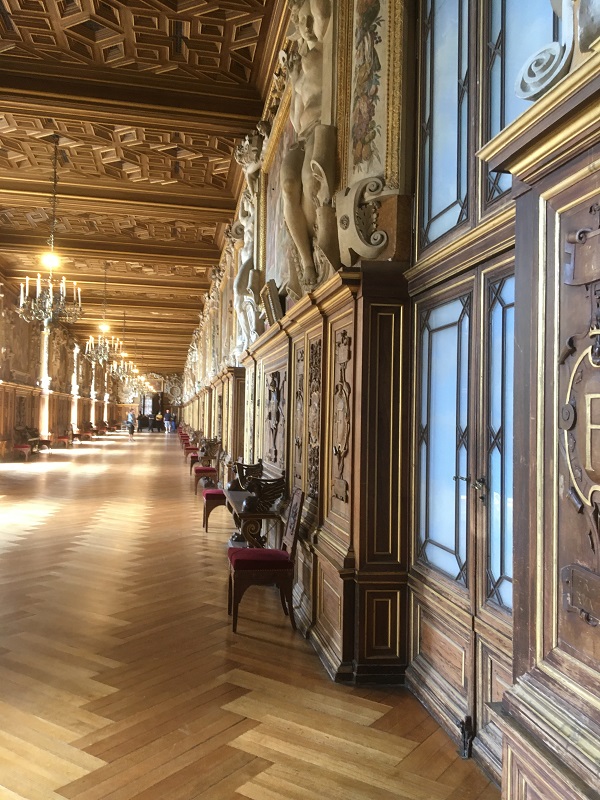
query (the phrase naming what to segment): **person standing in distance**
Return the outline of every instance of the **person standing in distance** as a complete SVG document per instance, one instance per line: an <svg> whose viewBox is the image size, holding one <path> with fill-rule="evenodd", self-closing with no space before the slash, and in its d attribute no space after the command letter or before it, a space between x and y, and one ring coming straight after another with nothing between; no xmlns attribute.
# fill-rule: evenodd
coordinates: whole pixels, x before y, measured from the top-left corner
<svg viewBox="0 0 600 800"><path fill-rule="evenodd" d="M132 442L133 440L136 420L136 416L134 410L130 409L127 415L127 428L129 436L129 441Z"/></svg>

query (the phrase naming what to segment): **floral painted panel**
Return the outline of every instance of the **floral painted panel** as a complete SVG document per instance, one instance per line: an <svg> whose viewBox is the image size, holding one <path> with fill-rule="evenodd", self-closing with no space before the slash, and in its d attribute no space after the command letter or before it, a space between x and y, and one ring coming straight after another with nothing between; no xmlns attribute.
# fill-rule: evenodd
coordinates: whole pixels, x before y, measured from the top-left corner
<svg viewBox="0 0 600 800"><path fill-rule="evenodd" d="M354 41L351 118L350 123L350 161L352 178L383 174L385 165L386 151L387 59L386 42L388 38L387 21L388 0L356 0L354 18Z"/></svg>

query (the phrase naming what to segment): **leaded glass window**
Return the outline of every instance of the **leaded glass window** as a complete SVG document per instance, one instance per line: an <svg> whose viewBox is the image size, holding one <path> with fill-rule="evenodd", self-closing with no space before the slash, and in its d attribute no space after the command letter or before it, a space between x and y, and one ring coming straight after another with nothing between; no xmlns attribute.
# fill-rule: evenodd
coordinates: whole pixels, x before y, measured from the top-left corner
<svg viewBox="0 0 600 800"><path fill-rule="evenodd" d="M517 74L531 55L548 43L558 39L558 19L553 15L551 4L546 0L489 0L487 50L485 62L487 69L487 94L488 122L484 140L488 141L530 106L531 102L518 98L514 90ZM487 202L491 201L510 188L512 179L509 174L489 172L487 184Z"/></svg>
<svg viewBox="0 0 600 800"><path fill-rule="evenodd" d="M420 335L420 397L418 489L418 559L439 570L464 586L467 582L468 482L458 477L468 475L469 426L468 422L470 311L470 295L466 295L422 313Z"/></svg>
<svg viewBox="0 0 600 800"><path fill-rule="evenodd" d="M513 401L514 379L514 318L515 278L511 276L491 285L489 289L488 357L489 368L488 381L489 391L487 429L487 491L488 495L487 566L486 595L487 599L508 610L512 609L513 544Z"/></svg>
<svg viewBox="0 0 600 800"><path fill-rule="evenodd" d="M467 170L469 111L468 0L425 0L425 19L422 51L423 55L421 139L421 212L420 243L423 248L466 219L468 214L468 175Z"/></svg>
<svg viewBox="0 0 600 800"><path fill-rule="evenodd" d="M515 83L520 70L533 53L559 38L560 24L548 0L491 0L480 4L472 0L422 0L420 106L419 215L419 249L423 249L468 219L470 210L479 207L480 201L469 195L469 187L474 188L475 180L469 177L468 163L475 164L474 151L498 133L532 104L516 96ZM511 186L511 175L485 170L482 203L488 204L504 194ZM477 13L481 8L483 37L473 38L478 27ZM481 97L476 94L478 86L482 86ZM473 42L469 52L469 34Z"/></svg>

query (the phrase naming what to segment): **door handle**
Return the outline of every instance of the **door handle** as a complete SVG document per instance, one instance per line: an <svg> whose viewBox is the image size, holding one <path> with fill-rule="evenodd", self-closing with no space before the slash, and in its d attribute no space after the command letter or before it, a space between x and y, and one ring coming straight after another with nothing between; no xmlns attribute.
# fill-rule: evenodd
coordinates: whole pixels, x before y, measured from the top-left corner
<svg viewBox="0 0 600 800"><path fill-rule="evenodd" d="M482 491L487 488L486 476L477 477L473 482L470 476L464 476L456 475L452 477L454 481L465 481L470 487L479 491ZM479 498L484 503L486 499L486 495L482 493Z"/></svg>
<svg viewBox="0 0 600 800"><path fill-rule="evenodd" d="M462 480L470 484L471 482L471 477L469 476L464 476L456 475L452 477L454 481Z"/></svg>

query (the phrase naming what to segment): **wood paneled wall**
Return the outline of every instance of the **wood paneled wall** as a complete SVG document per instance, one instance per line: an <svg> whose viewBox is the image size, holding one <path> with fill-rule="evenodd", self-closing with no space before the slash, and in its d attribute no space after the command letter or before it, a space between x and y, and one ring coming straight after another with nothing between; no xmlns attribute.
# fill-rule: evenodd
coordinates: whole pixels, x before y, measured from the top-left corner
<svg viewBox="0 0 600 800"><path fill-rule="evenodd" d="M339 680L401 682L406 665L406 558L405 503L403 495L408 407L403 414L402 387L406 385L407 296L401 266L392 262L361 263L356 270L339 273L297 304L246 352L246 428L245 455L263 458L267 474L286 472L289 487L300 486L306 494L294 596L299 626L311 639L330 675ZM251 403L252 379L255 383L255 402Z"/></svg>

